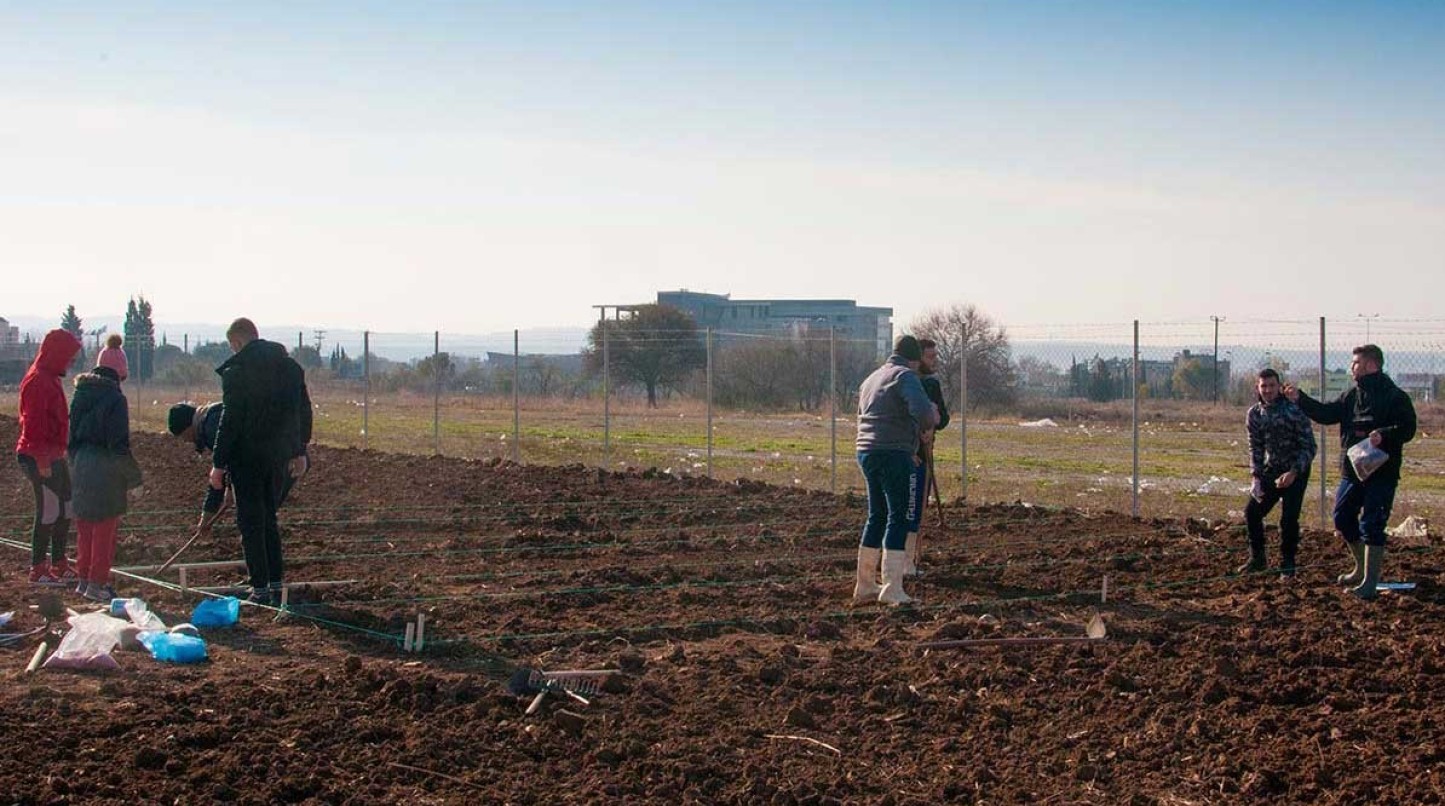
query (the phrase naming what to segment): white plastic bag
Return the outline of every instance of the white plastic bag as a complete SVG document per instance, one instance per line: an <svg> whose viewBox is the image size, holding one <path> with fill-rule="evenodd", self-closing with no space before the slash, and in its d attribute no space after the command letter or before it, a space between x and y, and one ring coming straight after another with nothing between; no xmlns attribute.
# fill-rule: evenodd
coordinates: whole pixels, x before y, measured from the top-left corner
<svg viewBox="0 0 1445 806"><path fill-rule="evenodd" d="M126 600L124 607L125 613L132 623L142 632L165 632L168 628L160 618L148 610L148 605L142 600L138 598Z"/></svg>
<svg viewBox="0 0 1445 806"><path fill-rule="evenodd" d="M119 666L110 653L120 641L120 631L127 626L126 622L111 617L102 611L83 614L69 618L71 627L54 652L44 663L44 668L80 669L85 670L118 670Z"/></svg>
<svg viewBox="0 0 1445 806"><path fill-rule="evenodd" d="M1390 456L1382 450L1373 446L1367 438L1348 449L1347 454L1358 480L1364 481L1374 472L1390 460Z"/></svg>

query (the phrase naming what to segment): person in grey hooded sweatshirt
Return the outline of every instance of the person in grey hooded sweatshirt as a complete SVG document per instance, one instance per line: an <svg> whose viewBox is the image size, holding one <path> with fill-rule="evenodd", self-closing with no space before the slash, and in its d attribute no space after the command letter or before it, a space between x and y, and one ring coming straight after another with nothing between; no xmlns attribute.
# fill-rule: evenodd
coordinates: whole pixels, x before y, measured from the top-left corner
<svg viewBox="0 0 1445 806"><path fill-rule="evenodd" d="M903 605L912 601L902 587L908 565L906 539L908 530L909 486L917 458L920 439L937 425L940 413L928 397L917 372L923 354L917 339L907 334L896 341L892 356L863 382L859 391L858 422L856 442L857 458L867 486L869 510L858 553L854 603L876 600L890 605ZM881 564L882 584L878 581Z"/></svg>

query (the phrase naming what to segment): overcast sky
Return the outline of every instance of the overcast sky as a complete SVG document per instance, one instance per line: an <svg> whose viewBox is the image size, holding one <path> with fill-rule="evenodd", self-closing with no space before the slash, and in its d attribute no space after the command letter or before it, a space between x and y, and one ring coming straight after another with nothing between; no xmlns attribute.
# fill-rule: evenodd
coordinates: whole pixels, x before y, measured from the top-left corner
<svg viewBox="0 0 1445 806"><path fill-rule="evenodd" d="M265 323L471 333L589 322L592 304L649 301L659 289L687 288L750 297L842 297L895 308L900 324L933 304L973 301L1006 323L1337 316L1438 317L1445 294L1445 2L555 3L0 3L0 315L48 315L73 302L83 315L120 315L130 294L144 293L165 321L222 321L244 314Z"/></svg>

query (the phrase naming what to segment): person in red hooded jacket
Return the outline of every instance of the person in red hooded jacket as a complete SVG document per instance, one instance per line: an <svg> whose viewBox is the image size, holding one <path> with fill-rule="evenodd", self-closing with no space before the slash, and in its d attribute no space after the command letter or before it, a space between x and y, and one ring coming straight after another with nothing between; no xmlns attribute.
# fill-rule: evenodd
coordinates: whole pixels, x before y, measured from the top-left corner
<svg viewBox="0 0 1445 806"><path fill-rule="evenodd" d="M47 585L74 585L79 577L66 560L66 546L71 516L71 489L69 469L65 458L69 434L69 411L61 380L82 346L78 338L68 331L57 329L47 333L35 359L22 381L19 394L19 439L16 446L17 460L34 493L35 512L32 530L32 565L29 578L32 583Z"/></svg>

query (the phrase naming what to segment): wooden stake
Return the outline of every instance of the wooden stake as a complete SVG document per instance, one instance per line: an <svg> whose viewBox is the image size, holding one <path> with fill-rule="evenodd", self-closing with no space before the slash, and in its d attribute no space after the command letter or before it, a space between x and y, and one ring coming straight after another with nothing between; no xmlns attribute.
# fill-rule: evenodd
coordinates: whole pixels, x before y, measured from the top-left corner
<svg viewBox="0 0 1445 806"><path fill-rule="evenodd" d="M416 652L422 652L424 645L425 623L426 617L424 613L419 613L417 617L416 627L415 644L414 648Z"/></svg>
<svg viewBox="0 0 1445 806"><path fill-rule="evenodd" d="M407 622L403 648L405 652L409 653L413 651L413 643L415 635L416 623Z"/></svg>
<svg viewBox="0 0 1445 806"><path fill-rule="evenodd" d="M179 568L179 583L182 594L188 591L187 567L183 566Z"/></svg>

